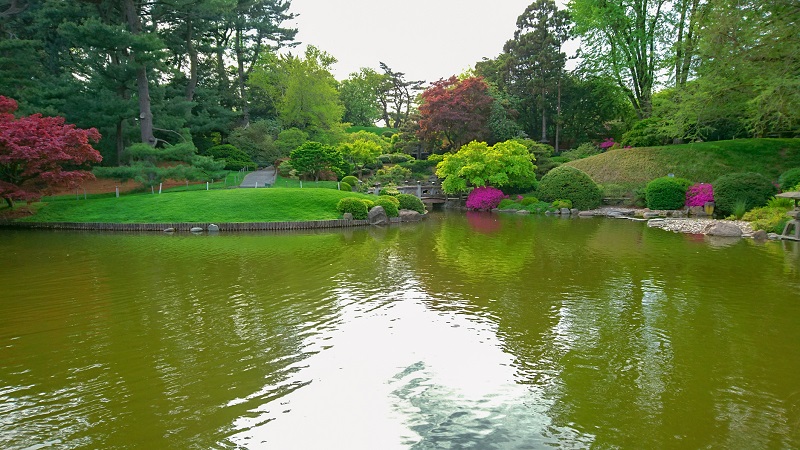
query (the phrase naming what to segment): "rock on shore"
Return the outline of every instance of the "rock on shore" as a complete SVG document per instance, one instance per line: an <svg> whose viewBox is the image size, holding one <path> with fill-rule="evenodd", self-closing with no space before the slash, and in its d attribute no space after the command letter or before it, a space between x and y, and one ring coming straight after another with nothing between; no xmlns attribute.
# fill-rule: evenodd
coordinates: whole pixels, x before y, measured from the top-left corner
<svg viewBox="0 0 800 450"><path fill-rule="evenodd" d="M687 218L683 219L662 218L658 219L652 219L648 221L648 227L657 227L669 231L693 234L704 234L735 237L741 236L746 237L751 237L754 232L749 222L743 221L739 221L708 219L691 219ZM732 228L738 228L738 233Z"/></svg>

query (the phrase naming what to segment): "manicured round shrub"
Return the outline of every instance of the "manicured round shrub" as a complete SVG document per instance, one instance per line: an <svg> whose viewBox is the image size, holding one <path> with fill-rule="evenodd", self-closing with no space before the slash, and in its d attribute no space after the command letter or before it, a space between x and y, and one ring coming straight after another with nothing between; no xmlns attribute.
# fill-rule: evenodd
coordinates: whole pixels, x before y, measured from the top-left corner
<svg viewBox="0 0 800 450"><path fill-rule="evenodd" d="M337 205L337 210L343 214L348 212L352 214L354 219L361 220L367 219L368 211L367 206L362 199L350 197L347 197L340 200Z"/></svg>
<svg viewBox="0 0 800 450"><path fill-rule="evenodd" d="M593 180L584 172L574 167L562 165L553 169L544 176L540 182L536 192L540 199L547 202L551 202L558 199L566 199L570 200L575 208L582 210L588 210L593 209L600 205L602 197L601 190Z"/></svg>
<svg viewBox="0 0 800 450"><path fill-rule="evenodd" d="M524 206L528 206L530 205L539 203L539 199L535 197L524 197L520 200L520 204Z"/></svg>
<svg viewBox="0 0 800 450"><path fill-rule="evenodd" d="M686 202L686 191L693 183L687 179L671 177L662 177L651 181L646 185L645 195L648 208L656 210L673 210L682 209Z"/></svg>
<svg viewBox="0 0 800 450"><path fill-rule="evenodd" d="M350 175L349 176L345 176L341 181L346 183L350 185L351 187L355 187L358 186L359 182L358 178L354 176Z"/></svg>
<svg viewBox="0 0 800 450"><path fill-rule="evenodd" d="M499 202L497 209L519 209L521 205L521 204L511 199L505 198Z"/></svg>
<svg viewBox="0 0 800 450"><path fill-rule="evenodd" d="M339 183L339 190L348 192L352 191L352 186L348 183L343 181Z"/></svg>
<svg viewBox="0 0 800 450"><path fill-rule="evenodd" d="M294 170L289 160L284 160L286 161L281 162L278 167L278 174L283 177L289 177L293 176L293 172Z"/></svg>
<svg viewBox="0 0 800 450"><path fill-rule="evenodd" d="M800 168L792 168L781 174L778 180L779 186L782 191L790 191L794 189L800 182Z"/></svg>
<svg viewBox="0 0 800 450"><path fill-rule="evenodd" d="M473 210L485 210L487 211L498 207L499 203L506 197L502 191L496 188L488 186L481 186L473 189L468 196L466 203L466 208Z"/></svg>
<svg viewBox="0 0 800 450"><path fill-rule="evenodd" d="M770 198L777 194L777 189L773 184L770 179L760 173L750 172L745 173L735 173L724 175L717 179L713 184L715 199L715 211L724 217L734 213L735 206L737 202L746 202L746 210L766 205Z"/></svg>
<svg viewBox="0 0 800 450"><path fill-rule="evenodd" d="M568 199L558 199L552 202L552 206L557 209L568 208L566 209L571 209L573 205L572 206L572 202Z"/></svg>
<svg viewBox="0 0 800 450"><path fill-rule="evenodd" d="M394 186L387 186L380 189L379 194L381 196L395 196L400 194L399 190Z"/></svg>
<svg viewBox="0 0 800 450"><path fill-rule="evenodd" d="M409 194L400 194L395 197L399 202L399 209L403 209L416 211L421 214L425 214L425 207L423 202L417 197L413 195Z"/></svg>
<svg viewBox="0 0 800 450"><path fill-rule="evenodd" d="M390 201L394 204L399 208L400 204L400 201L395 196L387 195L379 195L378 199L386 199Z"/></svg>
<svg viewBox="0 0 800 450"><path fill-rule="evenodd" d="M398 206L392 200L395 198L387 196L380 196L375 202L375 206L382 206L388 217L398 217L399 215Z"/></svg>
<svg viewBox="0 0 800 450"><path fill-rule="evenodd" d="M364 204L367 209L367 211L371 210L375 205L375 203L373 200L369 199L360 199L360 201Z"/></svg>

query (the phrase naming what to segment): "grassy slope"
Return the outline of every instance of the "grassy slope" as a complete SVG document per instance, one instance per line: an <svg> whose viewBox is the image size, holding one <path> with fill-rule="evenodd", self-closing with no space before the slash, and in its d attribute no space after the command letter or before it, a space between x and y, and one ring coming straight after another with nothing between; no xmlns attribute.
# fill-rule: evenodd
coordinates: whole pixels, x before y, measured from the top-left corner
<svg viewBox="0 0 800 450"><path fill-rule="evenodd" d="M128 195L117 198L104 198L84 200L64 200L41 204L36 215L21 219L25 221L70 222L162 223L177 222L258 222L324 220L336 219L341 216L336 209L338 200L347 196L370 197L366 195L329 189L237 189L164 193L160 195L146 194Z"/></svg>
<svg viewBox="0 0 800 450"><path fill-rule="evenodd" d="M787 169L800 166L800 139L744 139L738 140L698 143L660 147L625 149L615 150L591 157L566 163L587 172L598 184L631 184L642 185L656 178L672 173L677 177L685 178L697 182L712 182L722 175L735 172L760 172L774 180Z"/></svg>

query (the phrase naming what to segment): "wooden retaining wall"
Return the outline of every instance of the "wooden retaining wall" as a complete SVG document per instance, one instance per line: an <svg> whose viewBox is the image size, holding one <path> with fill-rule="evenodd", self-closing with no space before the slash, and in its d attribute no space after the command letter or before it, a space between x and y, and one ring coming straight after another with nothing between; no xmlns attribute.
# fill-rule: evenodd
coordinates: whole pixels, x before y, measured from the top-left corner
<svg viewBox="0 0 800 450"><path fill-rule="evenodd" d="M0 227L11 228L84 230L109 231L123 231L132 232L155 231L162 232L166 229L172 228L177 232L187 232L194 227L199 227L206 230L211 223L87 223L65 222L8 222L0 221ZM286 222L217 223L221 232L240 231L274 231L297 230L311 230L329 228L346 228L370 225L368 220L324 220L320 221Z"/></svg>

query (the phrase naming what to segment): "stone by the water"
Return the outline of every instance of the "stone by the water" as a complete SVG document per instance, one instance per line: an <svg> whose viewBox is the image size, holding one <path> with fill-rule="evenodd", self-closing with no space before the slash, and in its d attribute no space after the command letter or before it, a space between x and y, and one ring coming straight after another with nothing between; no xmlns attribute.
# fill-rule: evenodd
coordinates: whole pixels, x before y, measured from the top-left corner
<svg viewBox="0 0 800 450"><path fill-rule="evenodd" d="M353 214L348 212L343 214L343 220L353 220Z"/></svg>
<svg viewBox="0 0 800 450"><path fill-rule="evenodd" d="M203 231L203 228L199 227L193 227L189 230L194 233L201 232Z"/></svg>
<svg viewBox="0 0 800 450"><path fill-rule="evenodd" d="M162 231L166 233L171 233L175 232L175 229L171 227L167 228Z"/></svg>
<svg viewBox="0 0 800 450"><path fill-rule="evenodd" d="M720 221L708 225L703 233L711 236L730 237L741 237L743 233L741 229L736 225L732 223Z"/></svg>
<svg viewBox="0 0 800 450"><path fill-rule="evenodd" d="M414 222L422 220L422 215L417 211L403 209L399 211L399 218L401 222Z"/></svg>
<svg viewBox="0 0 800 450"><path fill-rule="evenodd" d="M207 229L207 231L212 232L218 232L220 228L219 227L218 225L214 224L210 224Z"/></svg>
<svg viewBox="0 0 800 450"><path fill-rule="evenodd" d="M369 211L368 216L369 223L372 225L386 225L390 222L387 214L382 206L375 206Z"/></svg>

